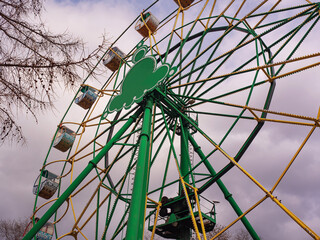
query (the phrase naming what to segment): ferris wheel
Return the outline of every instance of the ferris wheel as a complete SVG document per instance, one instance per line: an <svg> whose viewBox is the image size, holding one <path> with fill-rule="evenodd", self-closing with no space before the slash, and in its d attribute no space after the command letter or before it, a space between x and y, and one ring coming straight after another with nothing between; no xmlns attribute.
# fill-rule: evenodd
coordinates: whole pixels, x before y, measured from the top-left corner
<svg viewBox="0 0 320 240"><path fill-rule="evenodd" d="M105 79L100 86L88 76L82 84L59 124L33 189L36 198L31 222L23 239L96 239L143 239L144 233L149 232L150 238L189 239L208 239L206 233L212 231L223 214L218 210L222 200L217 201L218 192L225 197L225 202L234 213L234 219L214 238L240 221L253 239L261 239L253 224L247 216L254 213L265 200L269 200L310 238L320 239L319 235L300 218L274 193L290 171L294 162L309 138L319 125L319 116L301 116L294 112L280 112L272 109L278 82L298 76L306 79L308 70L320 65L319 52L312 50L305 52L319 18L319 4L307 2L298 6L282 6L280 1L209 1L175 0L176 7L160 18L153 14L163 1L156 1L143 11L107 50L97 64L106 66ZM308 134L298 147L294 156L288 158L271 185L265 185L245 167L249 159L255 158L255 164L262 164L266 161L256 152L254 143L267 124L304 126ZM232 175L235 171L256 187L261 198L242 210L237 202L237 195L232 193L224 181L237 185L240 180ZM121 43L130 41L129 33L133 28L143 40L131 44L128 51L121 48Z"/></svg>

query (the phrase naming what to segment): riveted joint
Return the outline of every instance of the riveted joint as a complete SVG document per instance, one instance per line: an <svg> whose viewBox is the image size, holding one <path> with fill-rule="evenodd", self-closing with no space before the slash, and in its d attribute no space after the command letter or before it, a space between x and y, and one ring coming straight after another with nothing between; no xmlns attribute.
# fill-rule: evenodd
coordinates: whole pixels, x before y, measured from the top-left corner
<svg viewBox="0 0 320 240"><path fill-rule="evenodd" d="M149 141L149 137L150 138L148 134L146 133L141 133L140 136L140 140L143 136L147 137L147 141Z"/></svg>
<svg viewBox="0 0 320 240"><path fill-rule="evenodd" d="M232 197L232 194L230 193L226 195L225 196L226 201L227 200Z"/></svg>
<svg viewBox="0 0 320 240"><path fill-rule="evenodd" d="M200 146L196 146L195 148L194 146L194 150L197 152L202 149L201 148Z"/></svg>
<svg viewBox="0 0 320 240"><path fill-rule="evenodd" d="M95 169L97 166L97 164L92 161L89 161L89 164L92 164Z"/></svg>

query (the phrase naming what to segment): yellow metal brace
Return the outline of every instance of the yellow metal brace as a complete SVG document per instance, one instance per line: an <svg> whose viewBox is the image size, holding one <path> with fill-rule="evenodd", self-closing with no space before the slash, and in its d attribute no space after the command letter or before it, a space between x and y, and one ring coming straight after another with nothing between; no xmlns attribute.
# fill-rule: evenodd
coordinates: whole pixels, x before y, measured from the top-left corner
<svg viewBox="0 0 320 240"><path fill-rule="evenodd" d="M184 182L186 185L194 190L196 202L197 203L197 207L199 215L201 227L203 235L205 240L207 240L206 235L206 234L203 221L202 214L199 201L198 195L197 193L198 189L185 182Z"/></svg>
<svg viewBox="0 0 320 240"><path fill-rule="evenodd" d="M320 239L320 237L310 228L288 209L276 198L278 197L273 196L271 192L270 192L252 176L232 157L227 154L220 146L216 144L210 139L205 135L204 135L211 144L213 144L216 148L218 150L234 164L241 171L253 182L264 192L266 193L267 197L268 197L273 201L284 211L299 225L311 236L315 239Z"/></svg>
<svg viewBox="0 0 320 240"><path fill-rule="evenodd" d="M259 205L265 200L269 197L267 196L264 197L251 207L245 212L236 219L231 223L227 226L221 231L212 238L210 240L216 239L218 237L222 234L232 226L238 221L250 212Z"/></svg>
<svg viewBox="0 0 320 240"><path fill-rule="evenodd" d="M180 177L180 181L182 184L183 189L186 199L189 210L189 212L191 216L192 221L195 231L196 235L199 240L201 240L201 239L198 228L196 222L192 208L188 193L185 185L187 184L181 176Z"/></svg>
<svg viewBox="0 0 320 240"><path fill-rule="evenodd" d="M147 200L149 200L156 204L157 204L156 216L155 216L153 229L152 231L151 240L153 240L155 234L156 226L157 222L160 209L160 208L162 204L161 202L157 202L153 200L148 197L147 196Z"/></svg>

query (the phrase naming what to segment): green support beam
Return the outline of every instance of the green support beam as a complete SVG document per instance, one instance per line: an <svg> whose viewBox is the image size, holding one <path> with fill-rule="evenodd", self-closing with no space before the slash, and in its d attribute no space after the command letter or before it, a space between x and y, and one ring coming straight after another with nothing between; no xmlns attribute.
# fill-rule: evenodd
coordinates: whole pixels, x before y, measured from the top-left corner
<svg viewBox="0 0 320 240"><path fill-rule="evenodd" d="M186 183L190 183L190 177L188 174L190 170L190 159L188 147L188 130L186 122L187 121L181 120L181 128L180 145L181 149L180 166L181 175ZM191 229L186 226L180 228L180 240L187 240L191 239ZM185 195L182 187L180 182L179 192L180 196L184 196Z"/></svg>
<svg viewBox="0 0 320 240"><path fill-rule="evenodd" d="M144 228L145 220L146 200L148 188L149 167L150 167L149 160L150 162L149 155L150 129L151 125L153 100L151 96L147 100L146 106L144 110L144 114L139 144L139 150L135 176L134 181L132 196L127 227L126 240L132 240L143 239Z"/></svg>
<svg viewBox="0 0 320 240"><path fill-rule="evenodd" d="M96 166L99 162L101 160L114 144L125 132L141 113L141 110L139 110L134 114L132 115L118 132L114 136L104 147L97 155L94 159L89 162L87 166L72 183L58 199L54 203L47 211L42 217L24 237L23 240L31 240L44 225L54 214L60 207L69 197L72 193L82 182L86 177Z"/></svg>
<svg viewBox="0 0 320 240"><path fill-rule="evenodd" d="M238 216L240 216L244 213L242 211L234 199L231 194L223 183L221 179L217 179L216 183L219 187L223 193L225 198L230 204ZM216 174L215 170L206 158L206 157L202 151L200 146L198 145L190 133L189 135L189 140L193 146L195 151L199 156L212 176L215 176ZM244 215L241 219L242 222L249 233L254 240L260 240L259 236L257 234L250 223Z"/></svg>
<svg viewBox="0 0 320 240"><path fill-rule="evenodd" d="M186 183L190 183L190 177L188 174L190 170L190 159L188 147L188 133L187 124L184 123L186 122L182 120L181 127L180 145L181 149L180 166L181 175ZM184 193L182 187L180 187L180 192L179 190L180 195L184 196Z"/></svg>

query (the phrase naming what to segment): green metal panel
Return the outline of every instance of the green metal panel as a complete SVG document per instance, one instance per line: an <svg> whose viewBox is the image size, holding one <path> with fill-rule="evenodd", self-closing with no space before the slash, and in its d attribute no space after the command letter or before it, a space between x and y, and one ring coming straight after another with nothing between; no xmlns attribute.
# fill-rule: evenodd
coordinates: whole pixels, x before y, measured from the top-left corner
<svg viewBox="0 0 320 240"><path fill-rule="evenodd" d="M123 81L120 94L112 98L108 106L108 110L111 112L120 110L123 108L127 109L131 107L133 103L141 101L146 92L150 91L156 87L158 83L162 81L168 74L170 68L168 64L164 64L157 68L157 62L154 56L149 56L145 57L147 50L147 46L141 46L135 53L132 58L135 64L126 75Z"/></svg>

